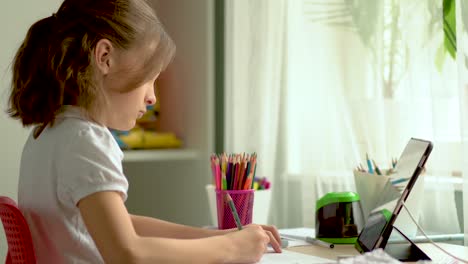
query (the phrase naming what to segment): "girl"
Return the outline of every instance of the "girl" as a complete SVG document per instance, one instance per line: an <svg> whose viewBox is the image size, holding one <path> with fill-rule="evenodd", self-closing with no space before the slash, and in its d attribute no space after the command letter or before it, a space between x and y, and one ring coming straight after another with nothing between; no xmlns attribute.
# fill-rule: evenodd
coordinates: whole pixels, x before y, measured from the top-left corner
<svg viewBox="0 0 468 264"><path fill-rule="evenodd" d="M155 104L154 84L157 77L174 56L175 47L151 8L145 0L65 0L56 13L35 23L29 30L14 59L12 89L9 102L9 115L20 120L24 126L35 126L24 147L21 161L18 203L27 220L32 233L38 263L218 263L225 262L248 263L258 261L266 249L267 244L271 244L276 252L280 252L278 231L272 226L248 225L242 231L230 230L208 230L180 225L152 218L128 214L124 204L128 187L121 163L123 155L108 129L129 130L135 125L135 120L143 115L147 105Z"/></svg>

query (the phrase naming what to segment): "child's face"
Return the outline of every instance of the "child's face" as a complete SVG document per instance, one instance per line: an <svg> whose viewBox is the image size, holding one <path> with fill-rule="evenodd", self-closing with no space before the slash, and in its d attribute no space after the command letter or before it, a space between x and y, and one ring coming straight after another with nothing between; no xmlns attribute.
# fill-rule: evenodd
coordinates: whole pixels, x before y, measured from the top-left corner
<svg viewBox="0 0 468 264"><path fill-rule="evenodd" d="M136 69L141 68L139 62L136 58L141 58L141 51L131 51L122 53L116 56L113 67L112 67L102 83L103 90L106 97L106 107L100 109L103 116L102 121L106 126L114 129L127 131L134 127L137 119L141 118L146 111L146 106L156 104L155 89L155 82L159 73L149 78L143 83L136 85L134 79L137 73Z"/></svg>
<svg viewBox="0 0 468 264"><path fill-rule="evenodd" d="M127 131L134 127L137 119L141 118L146 111L147 105L153 105L156 101L154 84L157 77L156 75L154 78L131 90L123 92L110 89L107 93L108 107L104 113L105 117L104 120L106 126L114 129Z"/></svg>

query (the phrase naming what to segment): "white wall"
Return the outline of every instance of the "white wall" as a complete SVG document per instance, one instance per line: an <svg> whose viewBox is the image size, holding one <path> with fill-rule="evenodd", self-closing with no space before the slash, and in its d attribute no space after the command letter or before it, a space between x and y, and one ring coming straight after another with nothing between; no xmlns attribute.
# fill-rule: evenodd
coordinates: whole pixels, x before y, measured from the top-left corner
<svg viewBox="0 0 468 264"><path fill-rule="evenodd" d="M11 197L17 201L17 187L19 162L22 146L28 134L28 130L23 128L19 121L10 119L5 112L7 105L9 87L11 79L11 62L16 50L23 39L30 25L40 18L51 15L60 6L61 0L7 0L1 1L0 8L0 112L0 169L1 173L0 178L0 195ZM4 233L2 228L0 232L0 263L4 262L7 248Z"/></svg>

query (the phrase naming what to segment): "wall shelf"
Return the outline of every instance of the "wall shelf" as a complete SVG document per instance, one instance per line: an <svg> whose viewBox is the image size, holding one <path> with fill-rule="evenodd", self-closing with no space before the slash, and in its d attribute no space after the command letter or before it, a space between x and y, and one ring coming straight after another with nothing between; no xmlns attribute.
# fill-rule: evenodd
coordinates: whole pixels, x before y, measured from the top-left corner
<svg viewBox="0 0 468 264"><path fill-rule="evenodd" d="M149 150L128 150L124 151L124 157L123 162L136 162L159 161L175 161L179 160L182 161L193 160L197 159L199 155L197 151L189 149L151 149Z"/></svg>
<svg viewBox="0 0 468 264"><path fill-rule="evenodd" d="M128 197L126 205L130 213L148 216L185 225L198 226L207 226L211 221L205 185L212 181L209 157L214 151L215 104L214 65L215 60L214 35L214 12L215 0L198 1L188 0L150 0L170 36L174 41L177 47L176 55L165 71L161 73L157 81L159 89L158 98L160 105L157 127L158 131L174 133L183 143L184 148L176 149L132 150L124 151L123 170L129 181Z"/></svg>

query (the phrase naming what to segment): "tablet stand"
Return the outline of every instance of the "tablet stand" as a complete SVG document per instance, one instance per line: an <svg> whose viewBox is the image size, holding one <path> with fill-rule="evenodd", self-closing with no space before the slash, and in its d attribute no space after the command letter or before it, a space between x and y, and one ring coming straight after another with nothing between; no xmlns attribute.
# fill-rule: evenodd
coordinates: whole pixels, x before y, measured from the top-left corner
<svg viewBox="0 0 468 264"><path fill-rule="evenodd" d="M386 244L384 251L393 257L403 262L410 261L427 260L431 260L422 250L397 228L398 227L393 226L393 229L400 233L404 239L408 243L401 242Z"/></svg>

